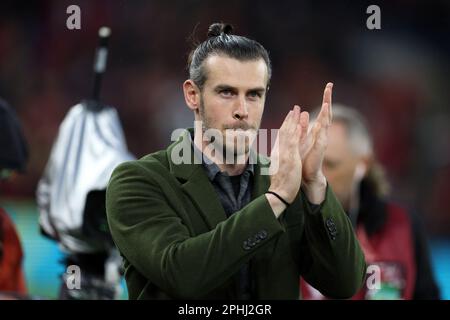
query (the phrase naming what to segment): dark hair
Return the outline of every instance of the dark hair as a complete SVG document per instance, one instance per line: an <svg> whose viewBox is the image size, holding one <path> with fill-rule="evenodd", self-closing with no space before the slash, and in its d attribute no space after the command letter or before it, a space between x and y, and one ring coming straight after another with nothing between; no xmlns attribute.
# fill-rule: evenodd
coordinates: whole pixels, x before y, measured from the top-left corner
<svg viewBox="0 0 450 320"><path fill-rule="evenodd" d="M271 62L267 50L260 44L256 41L245 37L231 34L233 28L231 25L222 23L213 23L209 28L207 34L207 39L195 47L191 52L188 59L188 66L189 76L201 90L206 80L206 73L203 66L203 62L211 55L217 54L218 55L222 54L241 61L256 60L261 58L266 62L268 73L268 86L271 76Z"/></svg>

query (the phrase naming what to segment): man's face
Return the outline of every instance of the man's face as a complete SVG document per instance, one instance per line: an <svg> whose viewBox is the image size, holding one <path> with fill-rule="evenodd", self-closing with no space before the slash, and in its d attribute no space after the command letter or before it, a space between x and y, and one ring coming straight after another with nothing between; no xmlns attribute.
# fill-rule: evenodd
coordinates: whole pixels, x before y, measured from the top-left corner
<svg viewBox="0 0 450 320"><path fill-rule="evenodd" d="M248 151L259 128L264 108L268 74L267 67L263 59L245 61L241 61L225 56L214 55L207 58L204 63L207 79L202 89L199 111L200 119L203 123L203 129L218 129L224 138L224 143L218 142L217 148L231 153L236 156ZM246 141L243 149L236 149L237 140ZM248 135L251 139L245 139Z"/></svg>
<svg viewBox="0 0 450 320"><path fill-rule="evenodd" d="M328 145L325 154L323 165L323 170L326 177L337 197L345 209L348 210L350 198L351 197L355 170L360 158L351 148L346 126L342 123L336 122L329 127Z"/></svg>

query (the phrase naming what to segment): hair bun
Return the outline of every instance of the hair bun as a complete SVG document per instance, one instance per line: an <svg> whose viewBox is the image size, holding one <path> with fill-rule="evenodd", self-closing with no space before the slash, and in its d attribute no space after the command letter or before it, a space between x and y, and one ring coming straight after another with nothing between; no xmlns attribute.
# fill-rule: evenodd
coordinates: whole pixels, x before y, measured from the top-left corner
<svg viewBox="0 0 450 320"><path fill-rule="evenodd" d="M215 37L217 37L223 34L231 34L232 30L233 32L233 28L230 24L220 23L214 23L210 25L210 26L207 34L208 38Z"/></svg>

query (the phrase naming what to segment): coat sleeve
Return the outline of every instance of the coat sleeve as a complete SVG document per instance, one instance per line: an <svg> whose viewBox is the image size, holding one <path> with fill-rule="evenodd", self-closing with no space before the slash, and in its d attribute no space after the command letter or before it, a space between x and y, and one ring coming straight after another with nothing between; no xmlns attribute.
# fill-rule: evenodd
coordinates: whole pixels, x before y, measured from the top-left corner
<svg viewBox="0 0 450 320"><path fill-rule="evenodd" d="M360 246L350 221L334 194L330 186L327 187L325 200L318 209L311 210L305 194L301 193L302 202L305 209L305 227L301 244L302 275L306 281L326 296L332 298L349 298L356 294L363 284L365 278L366 266L364 254Z"/></svg>
<svg viewBox="0 0 450 320"><path fill-rule="evenodd" d="M151 170L135 161L120 164L113 173L108 186L106 196L107 217L113 239L121 254L144 276L172 297L192 299L203 296L221 284L238 271L242 264L250 258L279 234L286 231L276 218L265 196L261 195L210 231L196 236L191 236L188 229L171 203L176 197L171 195L167 185L160 185L164 179L157 170ZM253 239L252 243L248 243L249 238Z"/></svg>

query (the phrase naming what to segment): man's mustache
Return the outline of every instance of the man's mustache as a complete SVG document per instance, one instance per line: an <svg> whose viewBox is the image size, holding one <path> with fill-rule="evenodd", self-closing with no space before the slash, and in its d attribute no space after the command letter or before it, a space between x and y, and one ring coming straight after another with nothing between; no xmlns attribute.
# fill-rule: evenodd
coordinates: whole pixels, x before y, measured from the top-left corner
<svg viewBox="0 0 450 320"><path fill-rule="evenodd" d="M238 124L240 125L228 126L229 125L223 127L225 128L223 129L228 130L228 129L235 130L245 130L243 131L252 130L257 130L254 126L247 124Z"/></svg>

